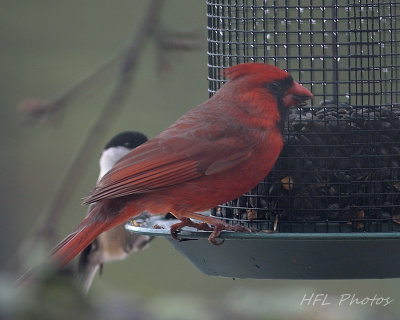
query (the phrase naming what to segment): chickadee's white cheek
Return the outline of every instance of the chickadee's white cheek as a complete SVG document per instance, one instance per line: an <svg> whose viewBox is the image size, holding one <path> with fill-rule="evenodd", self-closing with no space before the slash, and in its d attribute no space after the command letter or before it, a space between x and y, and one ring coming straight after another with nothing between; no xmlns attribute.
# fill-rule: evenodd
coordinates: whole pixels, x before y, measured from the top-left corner
<svg viewBox="0 0 400 320"><path fill-rule="evenodd" d="M103 152L99 161L100 169L99 179L105 175L116 163L122 157L131 151L131 150L125 147L119 146L121 147L113 147L108 149L104 151Z"/></svg>

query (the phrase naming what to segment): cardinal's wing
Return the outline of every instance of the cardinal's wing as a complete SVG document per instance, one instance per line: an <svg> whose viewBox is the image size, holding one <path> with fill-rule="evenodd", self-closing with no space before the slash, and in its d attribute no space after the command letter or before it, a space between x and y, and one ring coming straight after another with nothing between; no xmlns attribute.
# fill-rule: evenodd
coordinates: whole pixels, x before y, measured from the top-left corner
<svg viewBox="0 0 400 320"><path fill-rule="evenodd" d="M224 127L215 122L206 124L178 124L170 128L151 140L134 149L119 161L98 183L96 187L85 199L86 204L109 198L114 198L129 195L150 192L161 189L205 176L219 173L233 168L250 157L254 143L245 128L241 128L235 123L231 123Z"/></svg>

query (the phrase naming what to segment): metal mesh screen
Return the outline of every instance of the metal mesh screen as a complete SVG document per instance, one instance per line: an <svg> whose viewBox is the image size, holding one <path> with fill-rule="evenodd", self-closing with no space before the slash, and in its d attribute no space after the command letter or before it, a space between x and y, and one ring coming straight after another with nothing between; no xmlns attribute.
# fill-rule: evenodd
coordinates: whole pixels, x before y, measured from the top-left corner
<svg viewBox="0 0 400 320"><path fill-rule="evenodd" d="M400 230L400 125L400 82L399 75L400 1L358 0L349 1L301 0L293 1L207 0L208 33L209 91L211 96L223 83L220 69L243 62L264 62L276 65L290 72L293 77L313 92L314 98L309 106L291 109L285 123L284 135L285 146L278 161L270 175L252 191L240 198L211 210L213 214L225 219L240 219L248 223L262 223L259 228L269 228L278 214L280 230L301 232L326 231L387 231Z"/></svg>

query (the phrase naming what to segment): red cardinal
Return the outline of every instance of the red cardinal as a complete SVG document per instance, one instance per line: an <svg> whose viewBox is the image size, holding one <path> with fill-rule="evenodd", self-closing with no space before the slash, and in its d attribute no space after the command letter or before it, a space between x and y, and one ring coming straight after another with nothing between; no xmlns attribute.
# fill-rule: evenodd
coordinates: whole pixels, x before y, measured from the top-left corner
<svg viewBox="0 0 400 320"><path fill-rule="evenodd" d="M280 124L286 109L312 98L312 94L294 80L287 72L269 64L241 64L225 70L225 74L229 81L209 100L189 111L159 135L131 151L118 162L97 184L95 188L85 199L84 204L96 203L94 208L73 233L66 237L53 251L52 257L58 266L64 266L91 243L100 233L119 225L145 211L155 214L170 212L182 221L170 228L175 237L175 232L184 226L192 226L205 230L214 230L208 239L215 244L221 230L249 231L243 227L229 225L216 218L197 213L211 208L240 196L258 184L269 172L275 163L282 149L283 141ZM195 223L190 219L197 219L204 223Z"/></svg>

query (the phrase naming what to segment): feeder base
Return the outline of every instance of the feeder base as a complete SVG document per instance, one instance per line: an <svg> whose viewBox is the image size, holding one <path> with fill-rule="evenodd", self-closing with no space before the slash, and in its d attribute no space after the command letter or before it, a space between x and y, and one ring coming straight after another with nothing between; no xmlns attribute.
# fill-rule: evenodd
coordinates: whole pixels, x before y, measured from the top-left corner
<svg viewBox="0 0 400 320"><path fill-rule="evenodd" d="M178 241L171 238L169 227L177 220L167 220L153 217L144 225L140 227L127 224L125 228L136 233L162 237L166 237L178 251L182 253L188 260L202 272L209 275L238 278L279 279L354 279L395 278L400 277L400 232L363 233L254 233L222 232L220 237L226 241L222 246L214 246L207 241L210 232L198 231L192 228L183 228L179 236L183 241Z"/></svg>

